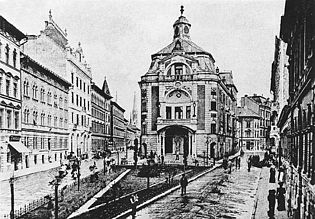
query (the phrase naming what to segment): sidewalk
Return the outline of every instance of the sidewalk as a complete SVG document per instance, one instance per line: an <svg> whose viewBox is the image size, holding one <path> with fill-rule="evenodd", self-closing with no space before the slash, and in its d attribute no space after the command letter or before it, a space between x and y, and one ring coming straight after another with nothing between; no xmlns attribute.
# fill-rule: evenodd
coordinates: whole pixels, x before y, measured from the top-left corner
<svg viewBox="0 0 315 219"><path fill-rule="evenodd" d="M44 171L34 173L20 176L15 178L14 183L15 209L17 210L22 207L33 201L40 199L46 195L54 193L54 188L48 183L53 180L58 173L58 168L51 168ZM10 202L11 198L10 189L10 185L8 180L2 180L0 183L0 217L5 214L9 214L10 210ZM98 160L91 159L87 160L83 160L80 168L81 178L85 178L91 174L89 168L95 161L99 171L101 171L103 167L103 160L101 159ZM74 181L71 177L70 171L68 171L68 175L62 179L61 183L61 187L71 184Z"/></svg>
<svg viewBox="0 0 315 219"><path fill-rule="evenodd" d="M269 190L274 189L276 190L279 186L277 181L278 177L278 171L276 171L276 183L269 183L270 168L266 167L263 167L259 182L257 194L257 204L255 214L253 218L256 219L269 219L267 213L269 209L269 203L267 198L268 196ZM289 218L287 215L287 211L278 211L277 208L277 201L276 199L275 212L275 218L278 219L285 219ZM286 206L287 208L287 203Z"/></svg>

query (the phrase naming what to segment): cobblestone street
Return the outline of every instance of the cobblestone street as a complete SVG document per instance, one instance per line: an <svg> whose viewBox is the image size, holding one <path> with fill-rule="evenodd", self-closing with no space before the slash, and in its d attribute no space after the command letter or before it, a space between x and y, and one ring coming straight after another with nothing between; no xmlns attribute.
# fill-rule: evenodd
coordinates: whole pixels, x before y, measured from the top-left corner
<svg viewBox="0 0 315 219"><path fill-rule="evenodd" d="M255 199L255 196L261 169L253 167L250 172L247 171L246 156L243 157L241 164L241 170L235 170L234 166L232 174L226 173L222 168L217 169L190 183L187 188L187 196L180 196L180 190L178 190L137 212L136 218L219 218L251 218L253 208ZM214 189L217 185L218 190Z"/></svg>
<svg viewBox="0 0 315 219"><path fill-rule="evenodd" d="M33 201L45 196L45 195L54 193L54 188L48 183L53 180L56 175L58 175L58 168L50 170L36 173L16 178L14 182L15 209L16 210ZM0 219L2 214L9 214L10 210L11 201L10 189L10 185L8 180L0 181ZM89 166L93 164L94 160L83 160L81 166L81 178L87 177L90 173ZM68 174L64 179L63 177L60 187L62 187L74 181L71 177L70 170ZM95 160L97 165L98 169L102 169L103 165L103 160L101 159L99 160Z"/></svg>

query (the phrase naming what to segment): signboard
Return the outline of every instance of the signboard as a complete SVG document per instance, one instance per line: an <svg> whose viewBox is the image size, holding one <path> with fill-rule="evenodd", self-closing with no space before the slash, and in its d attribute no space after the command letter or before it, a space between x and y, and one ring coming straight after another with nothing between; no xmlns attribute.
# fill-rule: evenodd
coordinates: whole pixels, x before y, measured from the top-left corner
<svg viewBox="0 0 315 219"><path fill-rule="evenodd" d="M10 135L9 137L9 141L15 142L20 141L21 136L17 135Z"/></svg>

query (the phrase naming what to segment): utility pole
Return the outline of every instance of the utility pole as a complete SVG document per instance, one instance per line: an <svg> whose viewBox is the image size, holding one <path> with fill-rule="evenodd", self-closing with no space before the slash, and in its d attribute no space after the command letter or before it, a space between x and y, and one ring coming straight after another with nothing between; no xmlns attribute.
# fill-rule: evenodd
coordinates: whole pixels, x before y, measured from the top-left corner
<svg viewBox="0 0 315 219"><path fill-rule="evenodd" d="M78 192L80 189L80 165L78 161L78 176L77 174L78 182Z"/></svg>
<svg viewBox="0 0 315 219"><path fill-rule="evenodd" d="M14 174L11 178L10 176L9 184L10 182L11 197L11 208L10 215L10 219L14 219Z"/></svg>

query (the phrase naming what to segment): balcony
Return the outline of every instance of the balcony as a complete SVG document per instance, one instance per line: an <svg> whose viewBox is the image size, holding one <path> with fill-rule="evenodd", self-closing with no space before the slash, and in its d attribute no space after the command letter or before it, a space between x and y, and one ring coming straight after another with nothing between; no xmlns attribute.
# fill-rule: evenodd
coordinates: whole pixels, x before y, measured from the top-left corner
<svg viewBox="0 0 315 219"><path fill-rule="evenodd" d="M190 74L188 75L159 75L158 78L159 81L188 81L195 80L197 79L197 75L195 74Z"/></svg>
<svg viewBox="0 0 315 219"><path fill-rule="evenodd" d="M185 126L193 125L197 125L197 118L185 119L170 119L158 118L157 120L157 124L160 125L164 126L177 125L187 125Z"/></svg>

